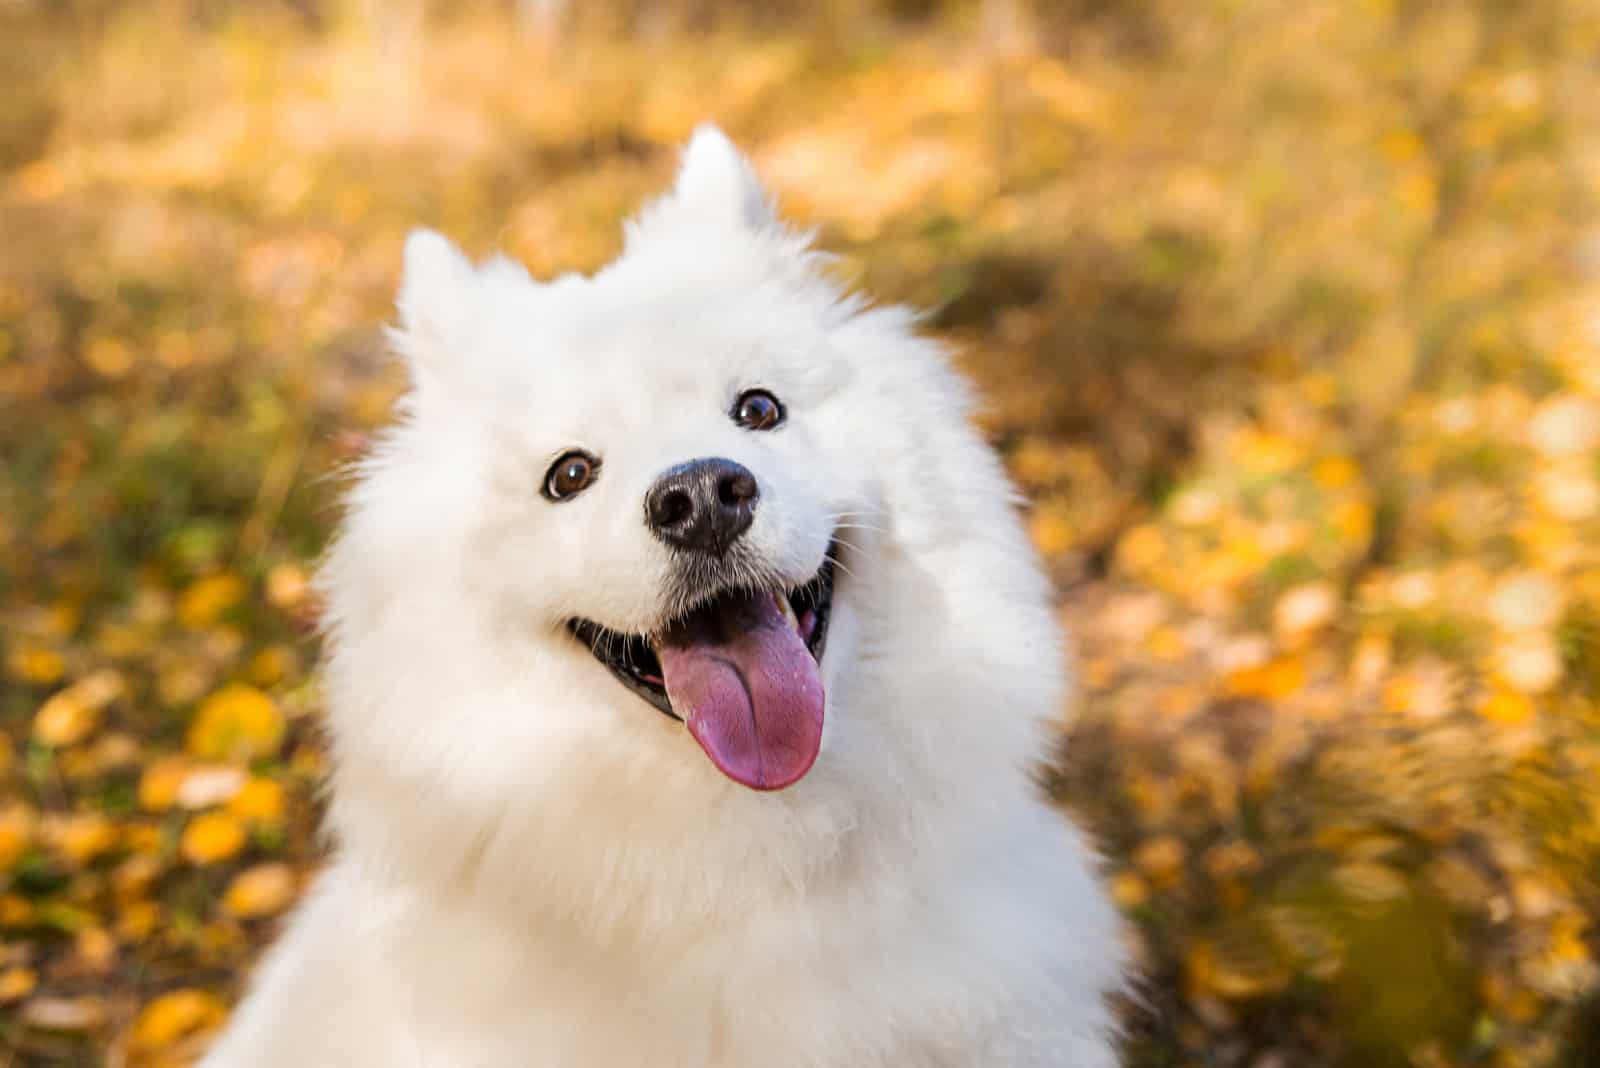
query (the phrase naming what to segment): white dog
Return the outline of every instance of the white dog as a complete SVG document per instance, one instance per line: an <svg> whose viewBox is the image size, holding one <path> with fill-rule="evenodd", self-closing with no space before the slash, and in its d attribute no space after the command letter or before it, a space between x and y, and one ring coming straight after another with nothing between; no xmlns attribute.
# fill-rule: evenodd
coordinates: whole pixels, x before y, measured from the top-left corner
<svg viewBox="0 0 1600 1068"><path fill-rule="evenodd" d="M1118 925L1075 830L1038 796L1031 774L1065 694L1050 592L1019 525L1003 468L968 423L969 394L936 345L913 336L913 315L840 295L805 240L778 224L749 166L719 131L703 126L687 148L675 187L630 225L621 258L595 275L537 282L504 258L475 267L441 236L422 231L407 242L396 342L414 373L402 420L366 465L323 577L331 608L332 859L206 1063L211 1068L350 1066L1108 1067L1115 1062L1109 996L1123 981Z"/></svg>

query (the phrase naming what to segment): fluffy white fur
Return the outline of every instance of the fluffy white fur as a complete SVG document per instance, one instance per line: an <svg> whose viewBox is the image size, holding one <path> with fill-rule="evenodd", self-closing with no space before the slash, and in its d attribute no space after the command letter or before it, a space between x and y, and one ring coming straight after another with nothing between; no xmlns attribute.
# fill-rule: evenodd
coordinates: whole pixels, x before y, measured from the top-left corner
<svg viewBox="0 0 1600 1068"><path fill-rule="evenodd" d="M440 235L419 232L407 243L396 343L415 373L403 418L365 466L323 577L332 615L329 697L335 768L330 816L335 854L205 1064L210 1068L382 1066L1110 1067L1114 1061L1107 996L1122 976L1117 923L1075 830L1039 797L1031 777L1066 685L1048 587L1020 528L1002 466L969 425L969 394L936 345L913 335L911 314L842 297L802 238L779 226L748 165L721 133L707 126L689 144L675 188L628 226L625 253L598 274L539 283L504 258L474 267ZM573 615L633 633L661 625L669 554L642 523L642 494L663 467L709 454L733 458L757 473L763 494L750 537L778 575L797 585L815 573L835 529L845 546L822 677L828 694L823 750L809 776L785 791L758 794L721 776L685 731L624 688L562 626ZM604 458L599 480L579 498L554 505L539 493L548 464L571 446ZM752 434L727 418L740 390L770 388L789 410L781 431Z"/></svg>

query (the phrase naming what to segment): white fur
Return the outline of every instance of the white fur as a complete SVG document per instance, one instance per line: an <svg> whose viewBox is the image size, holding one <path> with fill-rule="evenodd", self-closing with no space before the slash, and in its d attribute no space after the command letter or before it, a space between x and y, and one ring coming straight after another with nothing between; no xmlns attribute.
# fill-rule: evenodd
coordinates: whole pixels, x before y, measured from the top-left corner
<svg viewBox="0 0 1600 1068"><path fill-rule="evenodd" d="M206 1066L793 1066L797 1068L1113 1065L1108 995L1122 981L1117 923L1075 830L1039 798L1030 776L1065 693L1050 592L1020 528L1002 466L969 425L969 394L936 345L913 336L911 315L841 297L801 238L780 227L749 167L719 131L703 127L690 143L676 187L629 226L625 254L595 276L538 283L504 259L474 267L441 236L420 232L407 243L396 343L415 371L403 418L365 466L323 577L331 608L332 858ZM562 627L574 615L631 633L655 628L674 611L661 592L669 557L641 520L644 489L665 466L709 454L731 457L757 473L763 494L749 537L779 580L798 583L815 573L835 527L845 545L823 675L828 697L823 750L809 776L783 792L758 794L721 776L684 730L623 688ZM553 504L538 492L550 461L573 446L603 457L599 480L578 498ZM777 393L789 414L780 430L754 434L727 418L735 396L756 385Z"/></svg>

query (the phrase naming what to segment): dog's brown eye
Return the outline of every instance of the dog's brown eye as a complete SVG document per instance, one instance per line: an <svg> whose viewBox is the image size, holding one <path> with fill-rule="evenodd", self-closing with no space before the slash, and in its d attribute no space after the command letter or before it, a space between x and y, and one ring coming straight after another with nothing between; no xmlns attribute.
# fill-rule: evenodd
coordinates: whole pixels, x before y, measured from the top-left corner
<svg viewBox="0 0 1600 1068"><path fill-rule="evenodd" d="M552 501L560 501L571 497L588 487L596 477L600 464L598 459L581 451L571 451L560 457L547 472L544 489L545 496Z"/></svg>
<svg viewBox="0 0 1600 1068"><path fill-rule="evenodd" d="M777 398L767 390L753 389L743 393L737 400L732 413L733 420L744 428L755 430L771 430L784 421L784 410Z"/></svg>

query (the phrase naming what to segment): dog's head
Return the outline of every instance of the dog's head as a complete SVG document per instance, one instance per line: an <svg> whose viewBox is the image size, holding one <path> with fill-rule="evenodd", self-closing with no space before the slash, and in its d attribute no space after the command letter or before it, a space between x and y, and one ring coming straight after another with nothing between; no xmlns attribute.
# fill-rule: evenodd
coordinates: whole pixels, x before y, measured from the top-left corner
<svg viewBox="0 0 1600 1068"><path fill-rule="evenodd" d="M839 570L864 531L875 473L860 465L860 438L874 429L838 411L853 370L828 337L855 309L820 279L802 240L778 225L748 165L721 133L707 126L692 139L674 190L630 226L624 256L592 278L565 277L542 285L506 259L475 266L439 234L418 231L407 242L396 342L413 369L410 421L385 458L418 500L394 513L438 528L437 548L496 624L534 639L552 639L605 670L598 685L644 720L663 715L681 721L714 764L733 780L760 790L787 787L810 770L821 744L826 699L822 672Z"/></svg>
<svg viewBox="0 0 1600 1068"><path fill-rule="evenodd" d="M419 232L408 241L395 342L413 371L403 419L367 464L326 575L333 608L335 724L344 749L401 781L427 784L449 762L469 769L486 800L523 776L576 764L649 786L667 777L776 790L816 776L813 767L898 789L955 749L975 769L987 749L1018 760L1018 723L1048 709L1056 694L1054 633L1042 584L1010 508L1010 492L997 462L967 425L967 393L936 347L913 336L909 314L844 297L804 238L779 224L749 165L719 131L702 127L687 148L675 187L630 224L622 256L595 275L539 282L504 258L475 266L438 234ZM1019 710L941 722L943 705L979 706L995 700ZM839 750L841 699L854 743ZM443 751L434 733L437 719L451 723ZM574 770L561 795L587 787Z"/></svg>

